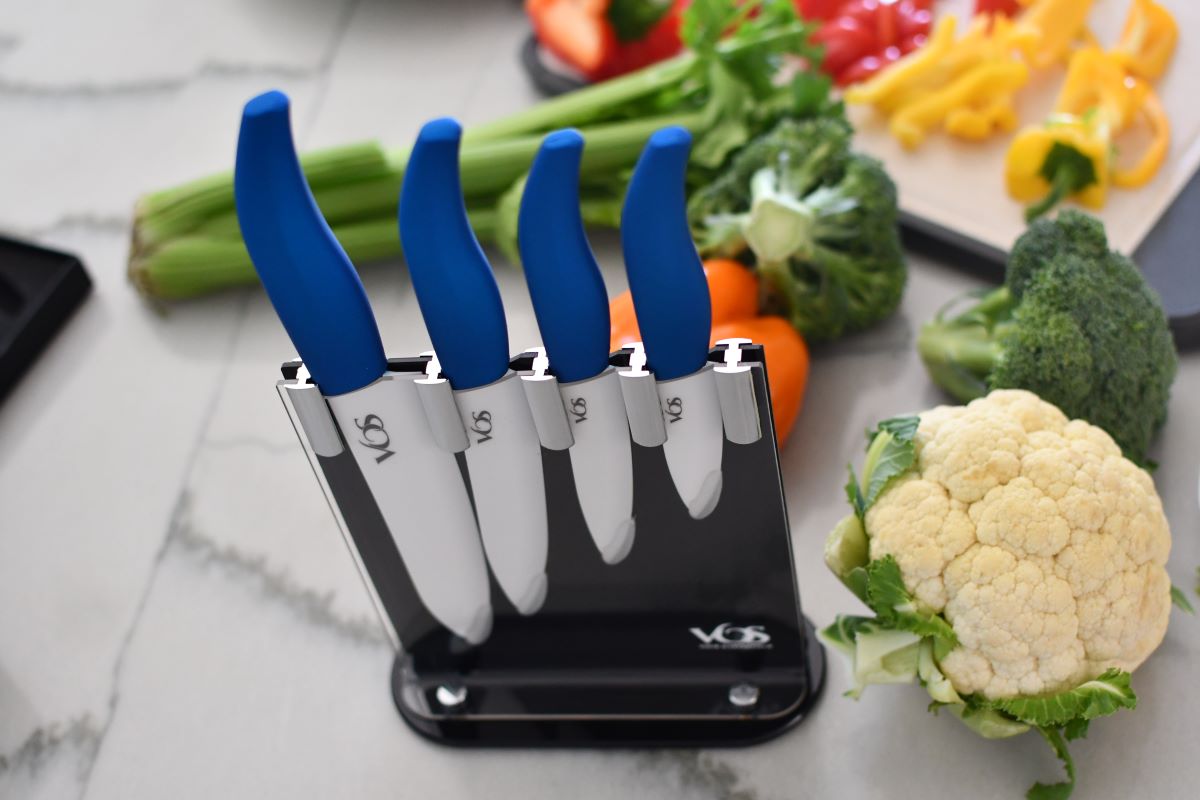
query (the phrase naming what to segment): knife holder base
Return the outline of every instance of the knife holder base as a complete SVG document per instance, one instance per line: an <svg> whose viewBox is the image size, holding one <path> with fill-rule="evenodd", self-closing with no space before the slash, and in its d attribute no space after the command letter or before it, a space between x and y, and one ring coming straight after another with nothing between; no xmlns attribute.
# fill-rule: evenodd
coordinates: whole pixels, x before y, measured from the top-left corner
<svg viewBox="0 0 1200 800"><path fill-rule="evenodd" d="M779 714L761 715L734 705L764 691L753 674L711 675L687 673L665 674L655 671L638 674L604 676L585 671L572 674L556 672L504 685L495 684L442 686L413 674L407 655L400 653L392 664L392 697L402 718L415 732L432 741L459 747L731 747L752 745L772 739L800 723L820 698L826 666L824 652L816 639L814 626L805 618L805 669L793 677L799 701ZM638 715L639 696L655 692L655 705L669 691L681 708L679 715ZM483 718L470 712L472 703L503 703L520 709L519 714ZM630 706L629 714L568 713L571 706L600 708L606 705ZM430 715L430 703L437 705L439 689L450 699L461 700L460 710ZM531 713L535 703L543 713Z"/></svg>
<svg viewBox="0 0 1200 800"><path fill-rule="evenodd" d="M583 521L568 451L542 450L549 528L548 591L544 607L528 617L519 614L492 580L493 629L487 640L473 647L442 626L424 609L344 439L329 443L329 427L290 399L300 364L287 364L279 391L397 651L391 682L396 707L412 729L433 741L460 746L725 746L765 741L798 723L818 699L824 682L824 655L801 611L761 346L743 346L740 360L751 367L752 407L757 406L762 437L749 444L723 443L721 496L714 512L699 521L691 518L674 488L661 447L632 447L634 540L630 553L616 565L604 564ZM388 363L394 373L422 373L426 359L397 359ZM613 354L613 366L627 367L628 351ZM515 370L529 369L529 355L513 360ZM712 362L724 363L723 348L709 354Z"/></svg>

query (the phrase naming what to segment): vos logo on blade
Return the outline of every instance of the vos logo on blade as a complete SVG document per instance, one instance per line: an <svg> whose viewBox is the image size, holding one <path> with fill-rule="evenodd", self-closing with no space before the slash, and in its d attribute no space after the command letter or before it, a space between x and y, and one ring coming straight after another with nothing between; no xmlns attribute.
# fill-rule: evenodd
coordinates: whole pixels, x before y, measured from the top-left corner
<svg viewBox="0 0 1200 800"><path fill-rule="evenodd" d="M492 438L493 426L492 415L490 411L486 410L471 413L473 423L469 429L478 436L476 443L481 444L491 440Z"/></svg>
<svg viewBox="0 0 1200 800"><path fill-rule="evenodd" d="M679 397L666 398L664 406L665 415L669 418L669 423L675 423L682 420L683 416L683 400Z"/></svg>
<svg viewBox="0 0 1200 800"><path fill-rule="evenodd" d="M384 423L380 417L374 414L369 414L360 419L355 417L354 423L361 433L360 444L379 453L375 459L377 463L381 463L396 453L390 449L390 437L384 427Z"/></svg>
<svg viewBox="0 0 1200 800"><path fill-rule="evenodd" d="M575 423L577 424L587 420L587 400L583 397L578 397L570 399L570 412L575 418Z"/></svg>
<svg viewBox="0 0 1200 800"><path fill-rule="evenodd" d="M708 632L698 627L690 628L690 632L699 640L701 649L768 649L772 647L770 634L765 631L765 626L761 625L736 626L731 623L721 623Z"/></svg>

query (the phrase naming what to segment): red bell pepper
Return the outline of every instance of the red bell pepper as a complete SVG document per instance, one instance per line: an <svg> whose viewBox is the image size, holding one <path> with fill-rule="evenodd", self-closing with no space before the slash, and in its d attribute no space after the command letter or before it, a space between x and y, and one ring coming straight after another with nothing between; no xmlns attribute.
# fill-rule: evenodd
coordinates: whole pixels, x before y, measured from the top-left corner
<svg viewBox="0 0 1200 800"><path fill-rule="evenodd" d="M862 81L925 43L932 24L932 0L838 0L831 2L812 0L795 0L802 17L809 8L808 18L825 20L823 24L813 37L814 41L824 46L826 54L821 68L841 86Z"/></svg>
<svg viewBox="0 0 1200 800"><path fill-rule="evenodd" d="M597 81L638 69L676 54L683 48L679 33L681 12L690 0L667 0L663 3L652 0L526 0L525 9L540 44L590 81Z"/></svg>
<svg viewBox="0 0 1200 800"><path fill-rule="evenodd" d="M988 14L999 14L1010 17L1016 15L1020 10L1021 4L1018 0L975 0L975 15Z"/></svg>
<svg viewBox="0 0 1200 800"><path fill-rule="evenodd" d="M847 0L795 0L795 4L798 15L805 20L816 21L824 21L832 19L837 16L840 8Z"/></svg>

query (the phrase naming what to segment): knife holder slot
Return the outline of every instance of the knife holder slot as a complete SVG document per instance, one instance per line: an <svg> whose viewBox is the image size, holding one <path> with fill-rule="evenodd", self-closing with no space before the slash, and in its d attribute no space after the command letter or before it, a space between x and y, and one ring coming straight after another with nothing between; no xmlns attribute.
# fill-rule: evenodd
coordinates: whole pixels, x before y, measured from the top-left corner
<svg viewBox="0 0 1200 800"><path fill-rule="evenodd" d="M548 592L544 606L531 616L520 616L491 578L494 626L488 639L473 647L440 625L423 606L351 453L318 393L304 390L306 373L298 362L285 363L278 391L396 650L391 690L400 715L417 733L446 744L477 746L710 746L747 744L771 738L803 719L822 691L825 665L823 652L801 611L761 346L744 344L738 362L749 367L752 393L762 436L748 444L724 443L722 496L714 512L701 520L692 519L675 491L661 447L632 446L635 535L631 553L616 565L604 564L583 520L567 450L541 450L549 521ZM393 373L424 373L427 358L390 359ZM532 370L534 354L522 354L511 363L516 371ZM625 369L632 351L613 353L612 366ZM709 353L713 364L726 364L724 346Z"/></svg>

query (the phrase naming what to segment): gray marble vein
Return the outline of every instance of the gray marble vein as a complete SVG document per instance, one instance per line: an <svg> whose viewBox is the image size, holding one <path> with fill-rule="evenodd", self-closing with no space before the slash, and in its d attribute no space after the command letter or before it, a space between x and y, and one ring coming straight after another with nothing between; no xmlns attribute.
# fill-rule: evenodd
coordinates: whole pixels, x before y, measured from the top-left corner
<svg viewBox="0 0 1200 800"><path fill-rule="evenodd" d="M387 641L376 617L347 618L334 611L332 592L319 592L301 585L286 570L276 567L263 555L245 553L232 546L220 544L192 527L185 513L184 517L173 530L167 546L179 548L184 554L221 570L231 579L252 582L267 600L285 605L307 624L330 630L353 641L361 643L383 644Z"/></svg>
<svg viewBox="0 0 1200 800"><path fill-rule="evenodd" d="M15 752L6 755L0 754L0 797L26 798L80 796L86 783L87 774L98 750L103 733L94 723L90 716L85 716L63 723L55 723L36 728Z"/></svg>
<svg viewBox="0 0 1200 800"><path fill-rule="evenodd" d="M713 753L691 750L666 750L642 753L639 759L639 768L646 771L657 772L669 771L677 774L681 790L716 800L766 800L755 787L746 785L747 777L728 761Z"/></svg>

